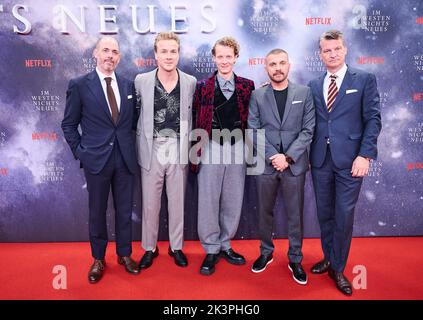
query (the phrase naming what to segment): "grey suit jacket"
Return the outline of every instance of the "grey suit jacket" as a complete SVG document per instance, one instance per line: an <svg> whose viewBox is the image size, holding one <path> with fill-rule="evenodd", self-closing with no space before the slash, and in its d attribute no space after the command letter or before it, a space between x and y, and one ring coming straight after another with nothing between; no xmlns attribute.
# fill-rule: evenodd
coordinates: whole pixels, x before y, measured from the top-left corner
<svg viewBox="0 0 423 320"><path fill-rule="evenodd" d="M307 171L309 167L309 150L313 135L315 124L315 113L313 100L310 88L306 86L298 85L289 81L287 99L283 119L280 118L272 86L270 85L255 90L252 94L249 107L248 126L252 129L265 129L265 155L257 155L258 157L263 156L266 164L264 174L270 174L275 171L269 158L274 155L282 152L283 154L288 155L294 160L294 164L290 165L291 172L296 176L301 174ZM261 150L255 145L256 149Z"/></svg>
<svg viewBox="0 0 423 320"><path fill-rule="evenodd" d="M140 115L138 119L136 139L137 159L140 166L146 170L150 170L151 164L154 125L154 96L155 76L158 69L152 71L137 75L134 82L137 95L137 102L140 109ZM183 72L178 69L180 80L180 132L181 150L185 150L184 161L188 159L189 134L192 127L192 102L196 84L196 78Z"/></svg>

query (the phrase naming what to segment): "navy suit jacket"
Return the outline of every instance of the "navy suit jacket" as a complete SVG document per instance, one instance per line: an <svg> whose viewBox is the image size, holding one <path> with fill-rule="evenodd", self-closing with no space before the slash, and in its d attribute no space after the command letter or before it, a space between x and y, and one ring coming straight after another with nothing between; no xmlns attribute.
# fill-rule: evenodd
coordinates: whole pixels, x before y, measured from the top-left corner
<svg viewBox="0 0 423 320"><path fill-rule="evenodd" d="M135 173L137 165L135 150L135 138L134 129L137 121L136 96L133 82L116 75L121 100L118 120L116 125L114 124L100 80L95 70L93 72L75 79L70 80L66 96L66 104L62 126L64 136L71 149L75 159L79 159L84 168L93 174L98 174L104 167L111 154L114 144L118 143L123 158L130 172ZM82 135L78 132L78 125L81 125Z"/></svg>
<svg viewBox="0 0 423 320"><path fill-rule="evenodd" d="M377 139L381 129L380 100L375 76L364 71L348 67L331 112L328 112L323 93L323 84L326 73L311 81L308 85L311 89L313 96L316 113L316 121L315 132L311 147L311 165L315 167L321 167L325 160L327 148L327 138L330 142L330 148L332 160L337 167L341 169L351 168L354 160L357 156L360 156L373 159L377 159Z"/></svg>

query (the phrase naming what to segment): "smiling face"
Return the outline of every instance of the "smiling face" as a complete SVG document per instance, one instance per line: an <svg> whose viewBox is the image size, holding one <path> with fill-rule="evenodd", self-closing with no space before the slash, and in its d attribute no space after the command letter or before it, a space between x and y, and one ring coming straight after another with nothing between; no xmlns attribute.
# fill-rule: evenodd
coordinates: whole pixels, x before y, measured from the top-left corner
<svg viewBox="0 0 423 320"><path fill-rule="evenodd" d="M234 48L233 48L229 46L224 46L219 44L215 46L215 55L213 56L213 60L217 66L218 72L223 78L227 78L231 76L233 71L233 67L237 59L235 55L235 53Z"/></svg>
<svg viewBox="0 0 423 320"><path fill-rule="evenodd" d="M103 73L107 75L111 75L116 68L120 60L120 54L118 42L114 39L110 37L106 37L99 40L94 50L93 55L97 61L97 66L99 70Z"/></svg>
<svg viewBox="0 0 423 320"><path fill-rule="evenodd" d="M280 86L287 85L288 80L288 76L290 68L290 65L287 54L283 52L273 54L269 54L266 58L266 63L265 68L272 83L272 85Z"/></svg>
<svg viewBox="0 0 423 320"><path fill-rule="evenodd" d="M159 69L167 72L171 72L175 70L179 61L179 44L174 40L161 40L157 42L157 48L155 52L155 57Z"/></svg>
<svg viewBox="0 0 423 320"><path fill-rule="evenodd" d="M320 42L320 57L323 62L330 73L334 73L341 69L345 63L345 59L347 54L347 50L342 39L321 39Z"/></svg>

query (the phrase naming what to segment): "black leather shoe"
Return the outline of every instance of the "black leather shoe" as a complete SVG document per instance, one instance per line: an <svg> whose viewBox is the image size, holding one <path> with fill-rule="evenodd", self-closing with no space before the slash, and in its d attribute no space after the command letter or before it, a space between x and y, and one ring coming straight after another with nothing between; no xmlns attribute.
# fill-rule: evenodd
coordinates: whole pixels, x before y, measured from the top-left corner
<svg viewBox="0 0 423 320"><path fill-rule="evenodd" d="M88 276L89 283L93 284L96 283L102 278L106 264L105 265L105 260L94 260L94 262L89 271Z"/></svg>
<svg viewBox="0 0 423 320"><path fill-rule="evenodd" d="M329 269L330 265L330 261L324 259L313 265L312 269L311 267L311 272L314 274L321 274L326 273Z"/></svg>
<svg viewBox="0 0 423 320"><path fill-rule="evenodd" d="M350 296L352 295L352 285L342 272L338 272L334 270L331 268L329 268L328 275L334 280L339 291L340 291L344 294Z"/></svg>
<svg viewBox="0 0 423 320"><path fill-rule="evenodd" d="M172 250L169 246L168 253L169 255L174 258L174 261L177 266L184 267L188 266L188 262L186 257L182 250Z"/></svg>
<svg viewBox="0 0 423 320"><path fill-rule="evenodd" d="M292 272L293 278L296 282L302 285L308 284L307 283L307 276L300 263L289 263L288 266L289 270Z"/></svg>
<svg viewBox="0 0 423 320"><path fill-rule="evenodd" d="M218 254L207 254L202 264L200 269L200 273L203 275L210 275L214 273L215 271L215 264L219 261L220 257L220 255Z"/></svg>
<svg viewBox="0 0 423 320"><path fill-rule="evenodd" d="M133 274L135 275L140 273L140 270L137 264L130 256L126 256L122 257L118 256L117 262L121 265L124 265L125 269L128 273Z"/></svg>
<svg viewBox="0 0 423 320"><path fill-rule="evenodd" d="M265 270L268 264L269 265L272 261L273 263L273 255L271 254L269 255L260 255L259 257L254 263L251 269L253 273L259 273Z"/></svg>
<svg viewBox="0 0 423 320"><path fill-rule="evenodd" d="M234 265L242 265L246 263L245 258L241 255L237 253L230 248L229 249L221 251L220 254L226 261Z"/></svg>
<svg viewBox="0 0 423 320"><path fill-rule="evenodd" d="M153 261L153 259L157 257L159 253L159 250L157 246L154 252L150 250L145 252L139 264L139 268L141 269L145 269L150 267L152 265Z"/></svg>

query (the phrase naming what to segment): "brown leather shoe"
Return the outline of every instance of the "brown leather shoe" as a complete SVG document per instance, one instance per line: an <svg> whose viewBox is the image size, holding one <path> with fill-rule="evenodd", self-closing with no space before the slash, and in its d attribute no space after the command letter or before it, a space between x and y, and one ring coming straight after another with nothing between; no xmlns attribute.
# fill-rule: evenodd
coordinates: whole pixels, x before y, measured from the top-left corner
<svg viewBox="0 0 423 320"><path fill-rule="evenodd" d="M106 268L105 260L96 260L95 258L93 265L92 265L88 274L88 279L89 283L93 284L98 282L102 277L104 272L105 266Z"/></svg>
<svg viewBox="0 0 423 320"><path fill-rule="evenodd" d="M119 263L117 264L124 265L125 267L125 269L128 273L133 274L135 275L140 273L140 270L137 264L130 256L124 257L122 257L118 256L117 262Z"/></svg>
<svg viewBox="0 0 423 320"><path fill-rule="evenodd" d="M342 272L338 272L334 270L331 268L329 268L328 275L334 280L339 291L340 291L344 294L350 296L352 295L352 285Z"/></svg>
<svg viewBox="0 0 423 320"><path fill-rule="evenodd" d="M311 267L311 272L314 274L321 274L326 273L329 269L330 265L330 261L324 259L313 265L312 269Z"/></svg>

